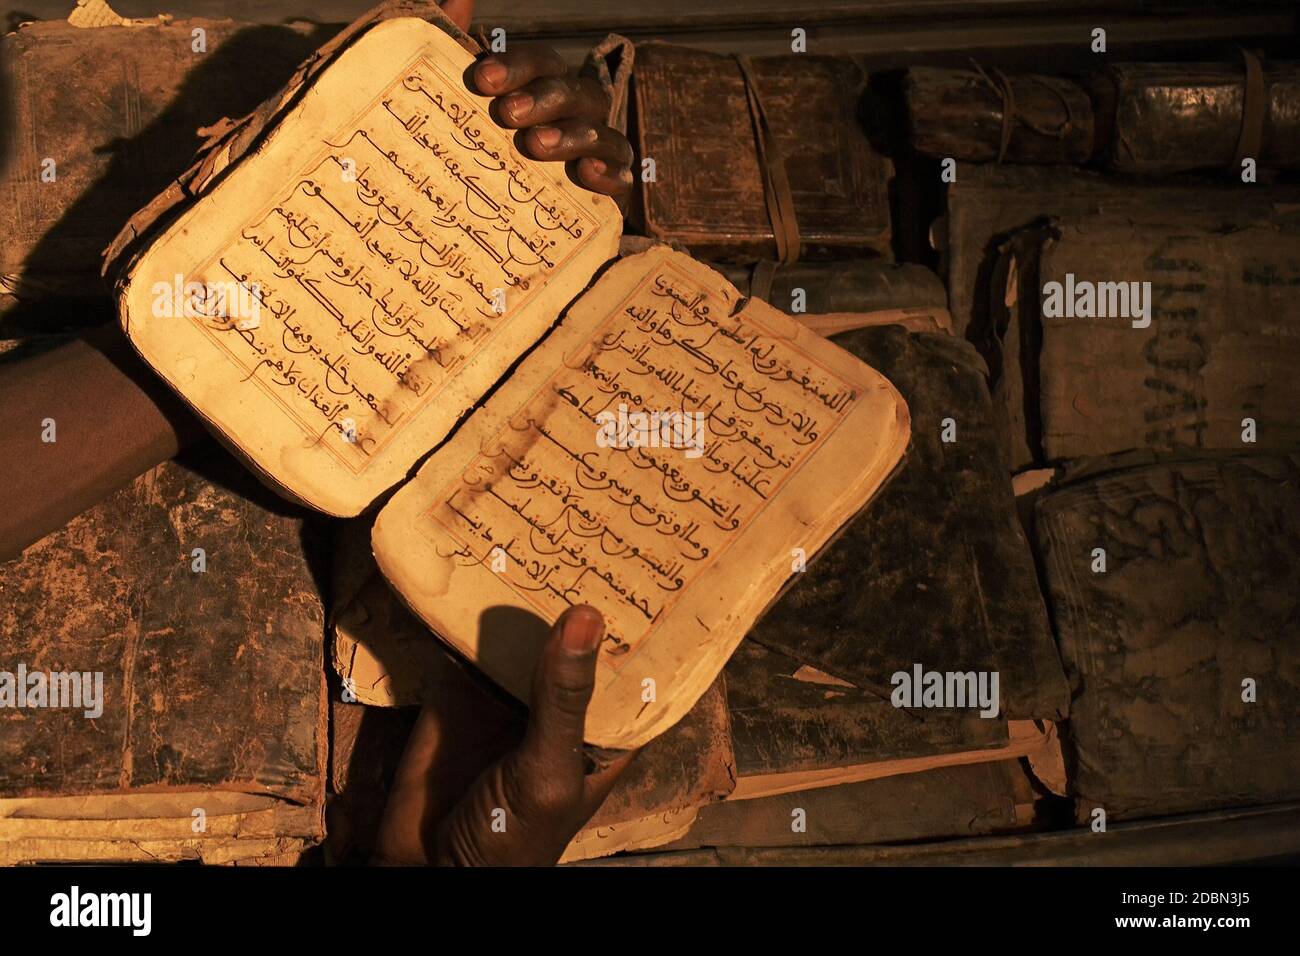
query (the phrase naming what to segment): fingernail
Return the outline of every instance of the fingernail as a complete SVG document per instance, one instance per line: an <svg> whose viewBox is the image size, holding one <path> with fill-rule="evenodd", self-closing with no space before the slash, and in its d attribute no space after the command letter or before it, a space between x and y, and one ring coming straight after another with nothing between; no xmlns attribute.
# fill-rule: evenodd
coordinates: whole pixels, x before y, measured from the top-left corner
<svg viewBox="0 0 1300 956"><path fill-rule="evenodd" d="M626 184L632 184L633 180L633 176L630 169L624 168L619 172L619 179Z"/></svg>
<svg viewBox="0 0 1300 956"><path fill-rule="evenodd" d="M478 68L478 75L485 84L494 87L498 87L504 83L508 76L508 67L496 60L489 59L483 61Z"/></svg>
<svg viewBox="0 0 1300 956"><path fill-rule="evenodd" d="M596 649L604 635L604 621L599 612L589 606L579 606L566 613L562 626L561 643L567 653L581 655L589 654Z"/></svg>
<svg viewBox="0 0 1300 956"><path fill-rule="evenodd" d="M534 128L533 132L538 142L543 148L550 149L558 145L562 135L560 130L553 127L540 126Z"/></svg>
<svg viewBox="0 0 1300 956"><path fill-rule="evenodd" d="M603 175L607 170L607 164L603 161L592 157L589 161L591 170L598 175Z"/></svg>
<svg viewBox="0 0 1300 956"><path fill-rule="evenodd" d="M532 110L535 101L532 95L524 93L518 93L507 97L502 104L513 120L520 121Z"/></svg>

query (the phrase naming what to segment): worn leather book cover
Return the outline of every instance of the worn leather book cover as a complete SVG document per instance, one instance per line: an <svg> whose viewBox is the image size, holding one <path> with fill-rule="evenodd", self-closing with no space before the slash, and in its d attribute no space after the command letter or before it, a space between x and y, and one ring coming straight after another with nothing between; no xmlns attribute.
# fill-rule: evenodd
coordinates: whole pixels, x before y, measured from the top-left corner
<svg viewBox="0 0 1300 956"><path fill-rule="evenodd" d="M764 184L742 71L734 57L678 46L647 42L638 46L632 80L638 158L655 160L655 180L640 182L647 233L659 239L681 241L699 256L771 258L774 251L773 229L764 197ZM870 144L859 113L868 78L852 58L798 55L754 59L753 72L772 136L783 157L801 238L807 249L866 249L887 255L890 237L889 183L893 165Z"/></svg>
<svg viewBox="0 0 1300 956"><path fill-rule="evenodd" d="M1114 217L1129 217L1146 224L1201 222L1209 226L1238 227L1275 214L1274 205L1300 202L1300 191L1293 186L1232 183L1186 176L1175 182L1154 182L1131 176L1106 175L1065 167L970 164L963 166L956 182L947 187L947 213L932 231L948 286L950 308L956 333L973 340L986 333L990 295L1002 293L991 289L990 281L1001 244L1014 233L1041 220L1055 218L1063 221L1103 212Z"/></svg>
<svg viewBox="0 0 1300 956"><path fill-rule="evenodd" d="M933 271L915 263L896 263L877 258L810 263L804 261L783 267L766 261L752 267L719 264L714 267L739 289L772 304L822 336L878 325L900 325L912 331L952 333L952 321L946 306L946 293L942 283Z"/></svg>
<svg viewBox="0 0 1300 956"><path fill-rule="evenodd" d="M977 708L894 707L889 688L855 686L746 639L724 669L737 781L729 800L747 800L810 789L928 771L938 767L980 763L1023 757L1045 761L1059 753L1059 744L1050 724L980 715Z"/></svg>
<svg viewBox="0 0 1300 956"><path fill-rule="evenodd" d="M1013 468L1136 449L1181 450L1289 451L1300 447L1300 381L1293 373L1300 361L1300 306L1294 293L1300 285L1300 216L1280 214L1226 231L1217 220L1194 215L1179 223L1150 223L1103 214L1078 217L1023 231L1006 244L994 276L990 314L995 334L984 344L994 370L994 396L1005 411ZM1060 302L1049 300L1051 289L1060 289Z"/></svg>
<svg viewBox="0 0 1300 956"><path fill-rule="evenodd" d="M3 859L137 859L144 844L163 857L223 860L246 856L237 840L259 840L254 856L272 853L276 841L308 846L322 836L326 742L319 540L310 521L269 494L225 453L209 446L184 462L158 466L3 566L0 582L0 633L5 636L0 678L0 828ZM75 673L102 690L93 707L37 706L35 687ZM15 678L20 668L28 674L25 698Z"/></svg>
<svg viewBox="0 0 1300 956"><path fill-rule="evenodd" d="M962 70L916 66L908 70L902 85L911 143L920 154L941 159L949 158L978 162L1006 162L1057 164L1079 164L1087 162L1094 148L1093 106L1085 89L1073 81L1059 77L1028 74L1007 75L997 70Z"/></svg>
<svg viewBox="0 0 1300 956"><path fill-rule="evenodd" d="M1039 588L1031 552L1017 518L998 427L987 388L984 364L970 344L950 336L883 327L842 334L831 340L883 372L896 384L912 411L914 426L908 456L871 509L849 524L800 575L751 630L747 638L862 687L888 687L891 675L918 663L937 671L998 671L1002 711L1008 718L1059 719L1068 711L1068 694Z"/></svg>
<svg viewBox="0 0 1300 956"><path fill-rule="evenodd" d="M1036 524L1052 613L1073 695L1066 756L1081 822L1090 822L1095 808L1104 808L1108 821L1295 799L1300 795L1300 613L1300 461L1295 457L1220 456L1209 460L1155 463L1116 471L1108 459L1095 462L1092 472L1039 501Z"/></svg>
<svg viewBox="0 0 1300 956"><path fill-rule="evenodd" d="M1253 88L1246 64L1240 59L1234 63L1128 63L1109 66L1090 77L1089 86L1097 109L1098 137L1102 160L1111 169L1149 174L1163 174L1213 167L1241 174L1241 158L1250 157L1261 167L1293 168L1300 164L1300 62L1252 62L1250 72L1258 65L1258 84Z"/></svg>
<svg viewBox="0 0 1300 956"><path fill-rule="evenodd" d="M629 850L659 846L685 834L694 822L700 809L728 796L736 785L736 771L726 697L722 678L717 679L682 720L647 745L632 762L599 809L570 844L560 862L574 862Z"/></svg>
<svg viewBox="0 0 1300 956"><path fill-rule="evenodd" d="M126 219L184 171L201 140L198 131L224 118L243 116L282 84L296 66L333 30L312 24L253 25L227 20L160 20L87 28L56 21L28 23L0 38L0 87L5 101L0 143L0 311L36 304L53 296L87 298L105 294L99 275L101 254ZM49 310L28 323L48 330L55 323L110 317L107 300L95 313ZM58 77L76 77L76 83L58 81Z"/></svg>
<svg viewBox="0 0 1300 956"><path fill-rule="evenodd" d="M946 767L921 772L744 800L729 800L703 807L687 835L661 849L669 851L707 847L761 847L861 845L973 837L1025 827L1033 822L1034 799L1030 781L1016 759Z"/></svg>
<svg viewBox="0 0 1300 956"><path fill-rule="evenodd" d="M888 309L911 308L946 309L946 291L935 273L923 266L913 263L893 263L875 257L827 262L802 262L775 268L766 301L797 318L806 315L844 313L872 313ZM758 294L754 286L754 272L750 267L715 263L715 268L739 289ZM796 311L794 290L802 290Z"/></svg>

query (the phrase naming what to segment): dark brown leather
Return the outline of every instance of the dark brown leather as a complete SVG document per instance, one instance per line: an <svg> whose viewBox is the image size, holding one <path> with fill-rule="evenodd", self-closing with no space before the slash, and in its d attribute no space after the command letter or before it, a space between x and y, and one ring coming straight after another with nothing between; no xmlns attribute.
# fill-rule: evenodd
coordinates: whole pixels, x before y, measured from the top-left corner
<svg viewBox="0 0 1300 956"><path fill-rule="evenodd" d="M744 77L734 57L659 43L639 44L633 82L637 126L633 137L639 159L656 161L656 181L639 183L647 234L662 241L679 241L700 257L754 260L778 254L763 171L775 168L759 158ZM859 114L866 89L867 75L852 58L799 55L752 59L752 76L771 135L783 158L804 257L857 250L890 254L889 182L894 173L890 161L871 147Z"/></svg>
<svg viewBox="0 0 1300 956"><path fill-rule="evenodd" d="M840 334L831 339L888 377L907 401L912 420L912 439L906 460L874 499L801 573L793 574L789 589L768 609L746 638L862 687L888 688L892 674L922 663L928 671L998 671L1003 715L1019 719L1057 719L1068 711L1068 697L1029 547L1015 512L1000 434L987 388L983 363L971 345L949 335L907 332L895 325ZM946 444L941 437L948 417L953 419L956 440Z"/></svg>
<svg viewBox="0 0 1300 956"><path fill-rule="evenodd" d="M1007 74L975 64L974 71L923 67L910 69L902 84L911 141L917 151L927 156L977 162L1012 162L1058 164L1086 163L1093 150L1094 131L1093 108L1085 89L1065 78L1027 74Z"/></svg>
<svg viewBox="0 0 1300 956"><path fill-rule="evenodd" d="M787 174L786 161L780 146L772 132L750 59L745 55L736 56L743 77L750 118L754 131L754 143L763 177L764 196L776 246L778 263L788 265L798 261L801 247L796 214Z"/></svg>
<svg viewBox="0 0 1300 956"><path fill-rule="evenodd" d="M1105 460L1094 463L1098 474L1045 496L1038 504L1036 525L1052 613L1073 695L1066 746L1080 822L1090 822L1093 808L1104 808L1109 821L1300 798L1300 609L1300 469L1296 458L1241 457L1108 470ZM1257 687L1255 703L1242 700L1243 681L1250 677ZM1106 571L1093 571L1096 547L1105 550Z"/></svg>
<svg viewBox="0 0 1300 956"><path fill-rule="evenodd" d="M126 791L218 788L275 795L322 809L325 778L326 697L323 675L323 613L317 582L322 545L311 518L283 505L226 453L210 445L203 453L158 466L1 568L0 631L6 643L2 669L11 673L20 661L32 670L103 672L103 715L91 721L76 709L23 710L0 707L0 797L120 793ZM194 548L206 552L206 572L193 571Z"/></svg>

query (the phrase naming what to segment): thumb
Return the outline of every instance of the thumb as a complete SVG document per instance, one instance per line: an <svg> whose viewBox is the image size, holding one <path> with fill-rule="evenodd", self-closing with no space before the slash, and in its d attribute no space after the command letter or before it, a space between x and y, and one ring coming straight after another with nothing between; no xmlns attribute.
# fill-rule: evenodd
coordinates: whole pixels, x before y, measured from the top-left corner
<svg viewBox="0 0 1300 956"><path fill-rule="evenodd" d="M604 619L598 610L587 605L578 605L566 611L556 623L544 648L536 670L527 732L521 748L520 757L552 773L576 770L581 778L583 733L587 708L594 689L598 650L605 631Z"/></svg>

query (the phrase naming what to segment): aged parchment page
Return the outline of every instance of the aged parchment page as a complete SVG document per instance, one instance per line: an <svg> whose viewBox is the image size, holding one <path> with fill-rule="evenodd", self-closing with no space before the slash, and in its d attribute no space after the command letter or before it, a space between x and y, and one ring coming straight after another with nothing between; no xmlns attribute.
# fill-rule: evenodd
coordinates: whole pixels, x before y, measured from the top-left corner
<svg viewBox="0 0 1300 956"><path fill-rule="evenodd" d="M810 559L844 521L860 510L893 469L909 441L909 417L902 398L884 376L760 300L746 301L720 275L688 257L659 246L614 264L502 387L380 512L373 534L377 562L404 599L431 628L515 695L526 701L538 645L553 620L570 604L591 603L608 621L585 739L604 747L637 747L675 723L709 686L741 638L804 556ZM648 414L677 413L686 419L652 434L619 426Z"/></svg>
<svg viewBox="0 0 1300 956"><path fill-rule="evenodd" d="M262 144L172 225L136 263L121 298L121 322L142 356L269 481L287 494L334 515L355 515L407 475L410 469L543 333L616 249L622 221L613 202L568 182L562 163L541 164L523 157L487 113L488 100L467 92L462 77L473 58L436 25L404 17L373 26L320 75Z"/></svg>

